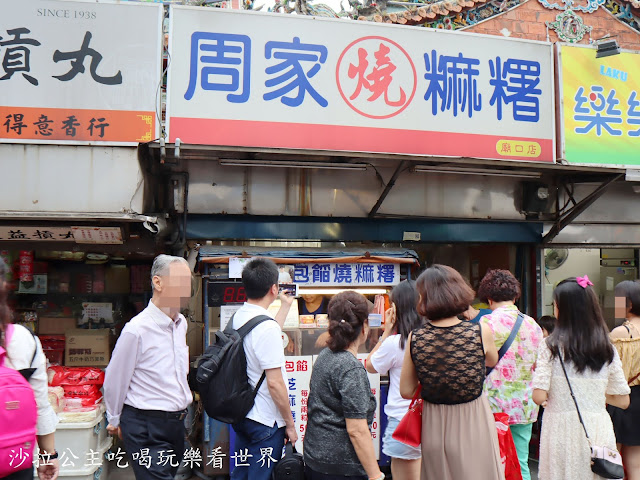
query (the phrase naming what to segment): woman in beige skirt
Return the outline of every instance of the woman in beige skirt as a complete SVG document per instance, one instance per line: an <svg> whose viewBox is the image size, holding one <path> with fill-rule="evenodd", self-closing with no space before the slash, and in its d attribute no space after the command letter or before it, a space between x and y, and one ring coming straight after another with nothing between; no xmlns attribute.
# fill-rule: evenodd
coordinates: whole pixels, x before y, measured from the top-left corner
<svg viewBox="0 0 640 480"><path fill-rule="evenodd" d="M422 273L416 282L419 296L418 312L429 320L424 326L413 331L409 338L401 374L400 391L403 398L412 398L420 383L423 402L422 429L422 461L421 480L504 480L504 470L501 462L496 427L487 399L482 393L486 366L494 366L499 358L491 332L481 325L460 321L457 316L467 310L475 294L458 272L448 266L434 265Z"/></svg>

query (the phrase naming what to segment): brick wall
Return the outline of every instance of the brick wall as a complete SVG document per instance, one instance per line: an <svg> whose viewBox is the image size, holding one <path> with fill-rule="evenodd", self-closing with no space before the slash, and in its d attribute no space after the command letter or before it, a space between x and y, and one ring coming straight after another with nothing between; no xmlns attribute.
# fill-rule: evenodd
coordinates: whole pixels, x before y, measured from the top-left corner
<svg viewBox="0 0 640 480"><path fill-rule="evenodd" d="M555 21L561 10L550 10L545 8L536 0L530 0L512 10L466 29L464 31L483 34L502 36L501 31L506 28L510 33L510 38L523 38L543 41L547 41L547 31L545 22ZM589 14L578 13L583 19L586 25L594 27L591 33L591 39L603 38L606 34L615 35L621 47L633 50L640 50L640 34L625 24L621 22L603 8L599 8L595 13ZM549 28L549 41L554 42L560 41L555 32ZM589 35L587 34L580 43L589 44Z"/></svg>

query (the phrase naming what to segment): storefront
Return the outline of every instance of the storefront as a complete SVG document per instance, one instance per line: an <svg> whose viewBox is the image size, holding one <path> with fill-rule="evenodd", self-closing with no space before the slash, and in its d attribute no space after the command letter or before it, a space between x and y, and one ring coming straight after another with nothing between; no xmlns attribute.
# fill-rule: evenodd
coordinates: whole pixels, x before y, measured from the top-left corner
<svg viewBox="0 0 640 480"><path fill-rule="evenodd" d="M587 168L594 166L610 168L618 177L618 183L600 192L578 181L570 181L559 194L559 206L572 207L575 214L571 216L569 207L563 214L568 222L561 217L554 223L545 225L544 275L543 280L543 310L545 314L553 314L552 297L553 289L558 282L568 277L588 274L599 297L608 326L612 329L623 321L614 314L614 290L619 281L638 279L638 248L640 241L638 226L640 219L637 208L640 177L637 172L640 161L636 141L640 133L640 102L637 97L640 87L636 67L640 53L625 50L613 55L598 58L596 48L561 44L558 49L559 88L558 93L563 108L559 111L560 126L560 154L569 164ZM601 105L606 105L610 114L600 125L592 120Z"/></svg>
<svg viewBox="0 0 640 480"><path fill-rule="evenodd" d="M315 357L326 344L328 322L327 305L332 296L342 291L353 290L363 294L371 302L370 326L372 330L368 342L360 349L359 358L363 362L382 332L385 310L389 305L388 294L401 280L415 278L419 266L417 253L411 250L386 248L368 250L352 248L280 248L258 247L202 246L198 255L200 270L202 274L204 307L204 340L206 348L218 329L224 328L233 314L246 299L240 278L243 264L256 256L270 258L279 266L281 283L295 283L298 293L283 329L283 347L285 352L290 404L299 436L298 451L302 451L307 418L307 400L310 378ZM204 414L203 450L209 454L220 446L222 452L229 452L229 462L234 450L233 431L226 425L211 419ZM380 456L380 438L386 422L381 413L389 382L377 375L370 375L370 385L379 405L372 430L376 450ZM226 475L232 465L223 461L218 469L208 466L204 473L208 475ZM270 308L274 315L280 307L278 299Z"/></svg>

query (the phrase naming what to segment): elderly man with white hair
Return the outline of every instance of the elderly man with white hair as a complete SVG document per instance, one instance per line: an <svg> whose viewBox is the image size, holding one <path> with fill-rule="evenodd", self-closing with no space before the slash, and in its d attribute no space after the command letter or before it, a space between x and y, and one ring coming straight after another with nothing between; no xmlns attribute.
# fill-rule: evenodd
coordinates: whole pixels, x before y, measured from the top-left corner
<svg viewBox="0 0 640 480"><path fill-rule="evenodd" d="M189 355L186 341L187 323L180 311L189 301L191 294L191 272L186 259L160 254L154 261L151 272L153 295L146 309L126 324L117 342L105 376L104 389L109 433L123 439L126 451L133 459L132 463L136 479L173 479L184 454L184 420L187 408L193 399L187 380L189 365Z"/></svg>

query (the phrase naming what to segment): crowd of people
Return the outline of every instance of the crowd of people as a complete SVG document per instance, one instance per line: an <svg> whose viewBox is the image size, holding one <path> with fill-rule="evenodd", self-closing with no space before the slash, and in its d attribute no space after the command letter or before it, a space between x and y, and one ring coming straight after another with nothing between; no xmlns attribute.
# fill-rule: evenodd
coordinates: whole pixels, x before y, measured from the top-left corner
<svg viewBox="0 0 640 480"><path fill-rule="evenodd" d="M392 458L391 469L394 480L420 480L505 479L494 414L506 414L523 480L529 480L529 447L540 404L544 409L540 445L539 480L596 478L590 467L590 442L622 452L628 480L640 480L640 283L626 281L616 286L616 315L626 323L609 333L591 283L586 277L568 278L557 285L553 297L555 317L543 317L537 322L517 309L522 286L508 270L490 270L482 280L476 293L458 271L446 265L431 265L414 281L402 281L391 293L383 333L364 365L357 359L358 349L368 339L370 303L361 294L348 290L333 297L328 305L329 324L327 346L319 355L312 371L308 401L308 423L303 445L306 480L383 480L370 432L376 406L366 372L388 374L390 382L385 414L388 420L382 441L382 452ZM133 461L136 478L173 479L176 468L157 461L168 448L179 454L183 449L185 407L193 400L187 383L188 351L185 340L186 326L179 309L190 296L190 271L184 259L159 255L152 268L153 297L146 310L127 324L115 348L104 386L110 433L122 437L128 450L147 448L154 468L144 468ZM244 420L233 425L237 448L256 460L267 452L272 463L235 466L231 479L268 480L285 444L298 439L287 397L287 376L280 332L293 298L278 292L279 270L271 260L257 258L246 264L242 276L248 299L233 318L232 328L239 329L256 316L269 315L267 308L279 295L282 307L272 321L264 321L244 338L248 382L256 388L255 402ZM47 377L40 343L18 327L11 339L4 292L0 284L0 347L8 352L8 366L15 369L32 367L30 380L38 403L38 441L41 451L55 457L38 471L41 479L54 480L58 471L54 443L55 417L41 392ZM392 436L416 396L423 400L421 446L408 446ZM476 297L491 307L483 311L469 307ZM30 468L12 475L11 480L32 476Z"/></svg>

